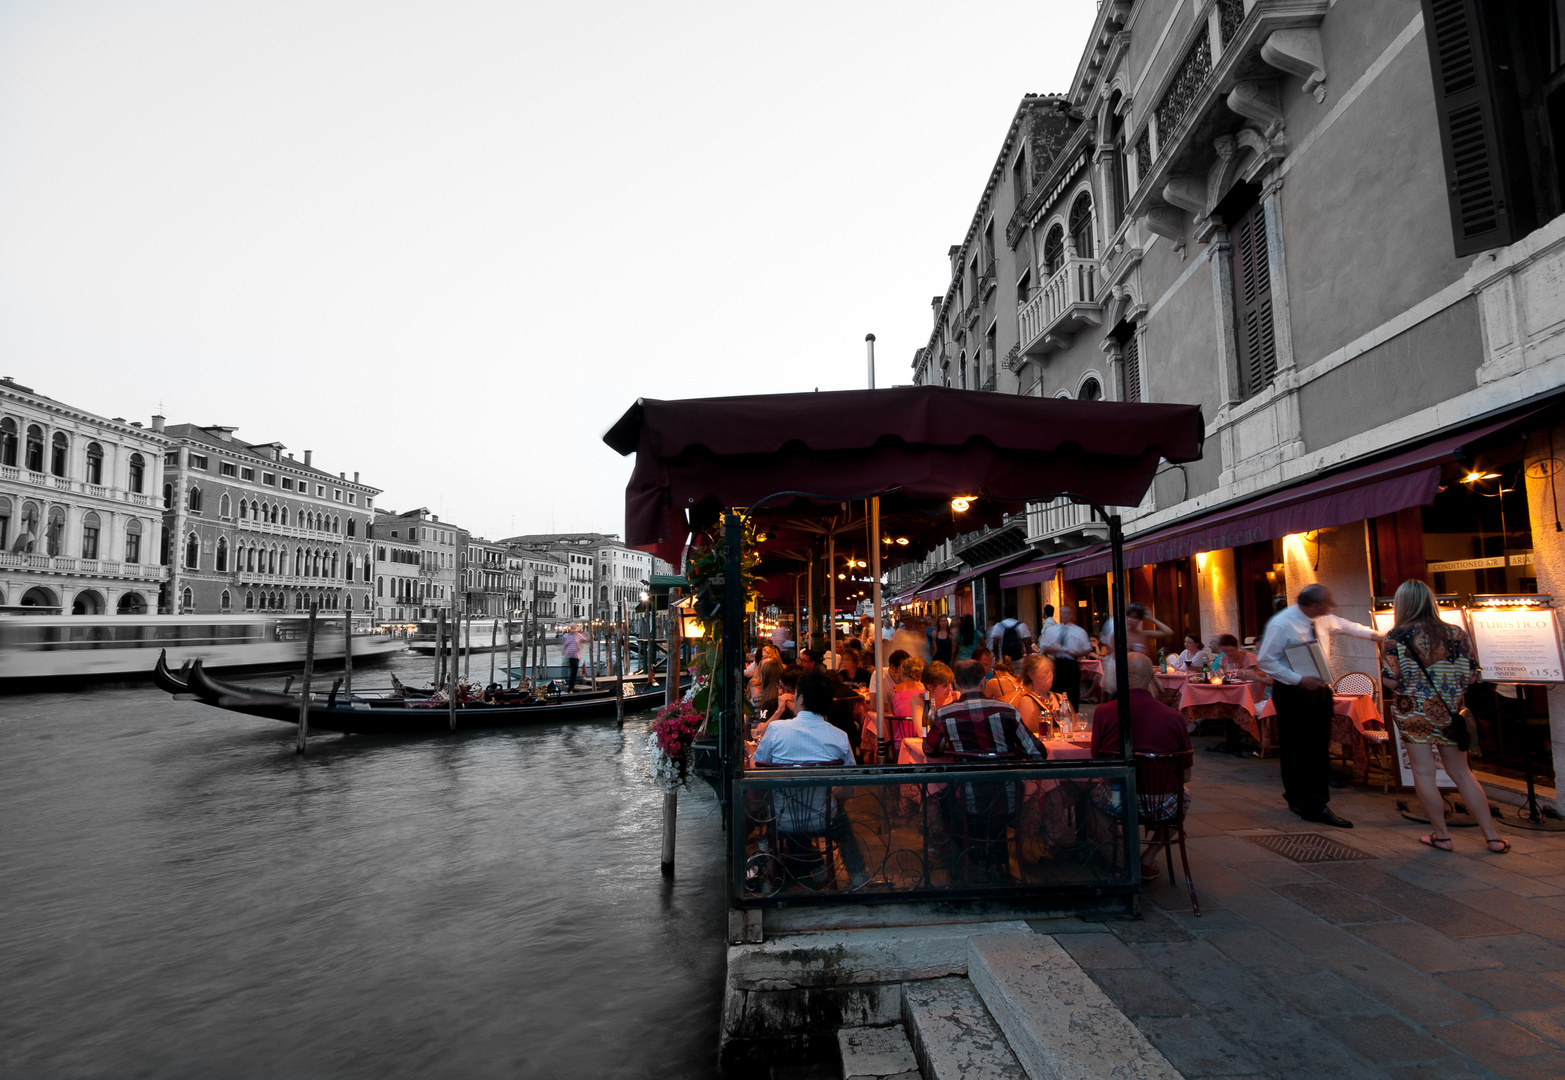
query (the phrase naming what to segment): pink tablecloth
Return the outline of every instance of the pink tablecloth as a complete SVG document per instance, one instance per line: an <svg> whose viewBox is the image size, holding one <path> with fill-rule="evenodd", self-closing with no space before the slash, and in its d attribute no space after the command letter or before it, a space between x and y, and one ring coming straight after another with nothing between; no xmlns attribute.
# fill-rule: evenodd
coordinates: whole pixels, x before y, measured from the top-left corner
<svg viewBox="0 0 1565 1080"><path fill-rule="evenodd" d="M1070 739L1060 739L1044 740L1043 745L1049 760L1070 760L1091 759L1090 736L1083 735L1080 742ZM923 738L910 737L902 741L898 759L899 764L948 763L954 760L944 755L932 756L925 753ZM1046 794L1058 786L1059 780L1033 780L1026 783L1026 791L1031 797ZM904 785L901 792L905 798L916 799L918 795L918 785ZM945 788L944 784L930 784L928 790L932 796Z"/></svg>
<svg viewBox="0 0 1565 1080"><path fill-rule="evenodd" d="M1353 759L1355 776L1362 782L1368 779L1369 758L1362 732L1367 729L1384 729L1383 721L1375 705L1373 695L1337 693L1333 695L1333 719L1329 741L1340 746ZM1275 724L1276 708L1269 699L1257 714L1271 724Z"/></svg>
<svg viewBox="0 0 1565 1080"><path fill-rule="evenodd" d="M1155 677L1158 688L1157 697L1166 704L1177 707L1185 686L1189 679L1187 672L1177 671L1175 672L1156 672Z"/></svg>
<svg viewBox="0 0 1565 1080"><path fill-rule="evenodd" d="M1095 657L1084 657L1079 661L1083 699L1097 701L1102 699L1102 684L1103 666L1102 661Z"/></svg>
<svg viewBox="0 0 1565 1080"><path fill-rule="evenodd" d="M1248 734L1260 744L1263 757L1274 743L1275 721L1259 719L1262 706L1266 703L1265 685L1257 682L1242 682L1230 684L1214 684L1197 680L1187 680L1179 701L1180 711L1192 722L1205 719L1232 718Z"/></svg>

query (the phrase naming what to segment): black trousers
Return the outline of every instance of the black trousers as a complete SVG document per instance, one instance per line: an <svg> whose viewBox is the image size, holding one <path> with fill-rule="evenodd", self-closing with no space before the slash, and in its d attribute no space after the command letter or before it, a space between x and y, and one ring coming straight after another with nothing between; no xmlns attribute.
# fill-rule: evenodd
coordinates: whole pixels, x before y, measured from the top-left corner
<svg viewBox="0 0 1565 1080"><path fill-rule="evenodd" d="M1072 658L1060 656L1054 658L1055 669L1054 673L1053 690L1067 695L1073 709L1080 710L1080 693L1081 671L1079 660Z"/></svg>
<svg viewBox="0 0 1565 1080"><path fill-rule="evenodd" d="M568 671L567 684L567 692L574 692L575 685L578 677L578 672L580 664L580 659L575 657L567 658Z"/></svg>
<svg viewBox="0 0 1565 1080"><path fill-rule="evenodd" d="M1333 707L1333 695L1329 687L1311 691L1278 683L1273 687L1273 700L1276 706L1281 769L1285 798L1290 806L1306 814L1325 808L1329 801L1329 740Z"/></svg>

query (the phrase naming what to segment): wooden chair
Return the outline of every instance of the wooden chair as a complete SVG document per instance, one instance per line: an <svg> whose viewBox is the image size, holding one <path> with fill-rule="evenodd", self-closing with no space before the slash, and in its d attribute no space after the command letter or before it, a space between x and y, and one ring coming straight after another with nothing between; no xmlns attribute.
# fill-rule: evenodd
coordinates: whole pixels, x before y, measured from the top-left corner
<svg viewBox="0 0 1565 1080"><path fill-rule="evenodd" d="M1200 916L1198 901L1191 877L1186 849L1185 819L1189 800L1184 789L1184 778L1193 764L1193 750L1165 754L1135 753L1138 822L1150 832L1142 844L1162 846L1166 857L1170 881L1173 875L1172 845L1177 842L1194 915Z"/></svg>

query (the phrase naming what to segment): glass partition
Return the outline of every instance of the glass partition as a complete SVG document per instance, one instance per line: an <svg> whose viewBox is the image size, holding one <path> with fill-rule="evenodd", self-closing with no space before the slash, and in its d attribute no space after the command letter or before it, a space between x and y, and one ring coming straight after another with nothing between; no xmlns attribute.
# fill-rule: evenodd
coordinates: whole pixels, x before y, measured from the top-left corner
<svg viewBox="0 0 1565 1080"><path fill-rule="evenodd" d="M804 766L750 769L733 779L731 897L737 907L969 897L1021 898L1135 891L1140 882L1132 767L1100 760L1020 765L965 764L863 768Z"/></svg>

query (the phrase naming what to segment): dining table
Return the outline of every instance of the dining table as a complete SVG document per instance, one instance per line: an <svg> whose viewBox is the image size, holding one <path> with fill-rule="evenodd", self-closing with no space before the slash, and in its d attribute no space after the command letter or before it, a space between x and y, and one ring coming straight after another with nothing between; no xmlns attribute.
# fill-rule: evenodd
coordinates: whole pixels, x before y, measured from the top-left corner
<svg viewBox="0 0 1565 1080"><path fill-rule="evenodd" d="M1092 656L1080 658L1079 664L1081 679L1081 694L1084 700L1101 701L1103 696L1102 680L1103 676L1103 663L1101 658Z"/></svg>
<svg viewBox="0 0 1565 1080"><path fill-rule="evenodd" d="M1177 707L1183 693L1186 684L1190 678L1190 673L1183 671L1157 671L1154 676L1158 689L1156 696L1161 702L1172 707Z"/></svg>
<svg viewBox="0 0 1565 1080"><path fill-rule="evenodd" d="M1268 703L1265 684L1257 681L1244 681L1213 683L1196 678L1188 678L1182 690L1178 707L1188 722L1212 719L1231 720L1244 732L1254 738L1261 748L1261 756L1267 756L1275 742L1275 717L1261 718L1262 706Z"/></svg>
<svg viewBox="0 0 1565 1080"><path fill-rule="evenodd" d="M1370 762L1366 740L1363 733L1367 730L1384 730L1384 723L1372 694L1339 693L1333 693L1333 711L1329 743L1338 745L1354 762L1354 777L1360 782L1367 782ZM1274 703L1267 699L1258 716L1266 722L1275 726L1276 711Z"/></svg>

